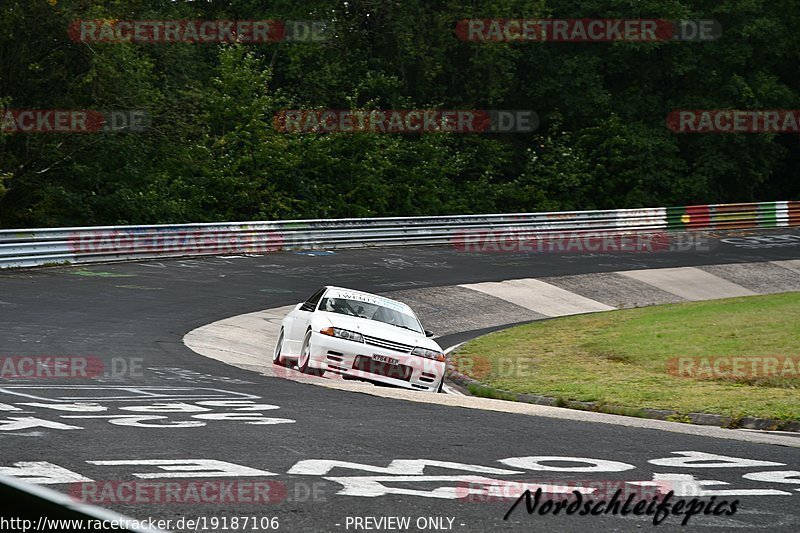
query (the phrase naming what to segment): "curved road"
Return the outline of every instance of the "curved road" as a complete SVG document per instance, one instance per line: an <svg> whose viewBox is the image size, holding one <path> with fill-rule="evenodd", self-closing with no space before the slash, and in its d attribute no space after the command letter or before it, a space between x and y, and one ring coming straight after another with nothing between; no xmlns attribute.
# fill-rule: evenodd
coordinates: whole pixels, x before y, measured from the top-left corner
<svg viewBox="0 0 800 533"><path fill-rule="evenodd" d="M614 481L659 481L687 501L704 490L718 502L740 500L736 515L700 514L689 519L689 530L762 529L772 531L800 530L800 439L789 437L780 445L591 422L493 412L381 398L266 377L196 355L180 342L188 331L226 317L299 302L322 284L337 284L375 292L510 279L642 269L799 259L800 230L743 231L761 248L743 248L740 241L723 242L713 234L711 251L603 255L549 254L465 254L450 248L344 250L333 254L275 254L259 257L207 258L0 272L0 356L92 356L118 373L97 379L0 379L0 473L13 474L77 494L135 518L226 517L277 517L281 531L523 531L636 530L653 527L652 516L600 514L595 516L526 514L523 504L503 521L512 501L496 495L518 494L522 482L555 487L568 481L579 486L616 487ZM223 493L209 496L211 503L186 503L193 482L212 480ZM130 500L121 483L133 480L150 490ZM170 501L164 484L178 480L180 501ZM658 528L682 530L680 516L669 516ZM467 331L440 339L443 345L454 344L475 334ZM409 527L399 528L386 517L408 517ZM647 484L634 486L645 499L653 489Z"/></svg>

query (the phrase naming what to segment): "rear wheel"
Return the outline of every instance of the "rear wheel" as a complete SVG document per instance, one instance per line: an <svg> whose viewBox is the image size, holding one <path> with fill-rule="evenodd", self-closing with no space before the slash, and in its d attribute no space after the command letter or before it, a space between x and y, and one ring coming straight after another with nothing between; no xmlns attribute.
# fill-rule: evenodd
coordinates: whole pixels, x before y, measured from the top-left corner
<svg viewBox="0 0 800 533"><path fill-rule="evenodd" d="M311 331L308 331L305 336L298 362L299 369L302 373L319 376L324 375L325 371L309 366L311 355L312 346L311 341Z"/></svg>

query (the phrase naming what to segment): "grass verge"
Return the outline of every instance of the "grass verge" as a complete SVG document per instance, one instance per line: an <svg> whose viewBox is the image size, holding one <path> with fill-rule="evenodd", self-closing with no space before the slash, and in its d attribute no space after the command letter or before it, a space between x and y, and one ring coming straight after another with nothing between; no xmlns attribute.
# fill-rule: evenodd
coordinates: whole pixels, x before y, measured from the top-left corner
<svg viewBox="0 0 800 533"><path fill-rule="evenodd" d="M594 402L601 407L664 409L685 413L712 413L728 416L735 420L748 416L785 420L800 420L800 293L781 294L666 305L559 318L517 327L487 335L463 345L453 358L456 368L492 388L553 397L566 401Z"/></svg>

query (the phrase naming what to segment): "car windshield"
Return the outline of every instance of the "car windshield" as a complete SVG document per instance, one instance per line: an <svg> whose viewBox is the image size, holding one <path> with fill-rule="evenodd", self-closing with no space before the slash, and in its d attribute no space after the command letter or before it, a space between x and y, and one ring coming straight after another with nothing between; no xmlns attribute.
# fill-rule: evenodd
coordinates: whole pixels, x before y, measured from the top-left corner
<svg viewBox="0 0 800 533"><path fill-rule="evenodd" d="M372 303L356 300L334 297L326 297L320 303L319 310L374 320L406 329L419 333L423 332L419 323L415 317L401 312L391 308Z"/></svg>

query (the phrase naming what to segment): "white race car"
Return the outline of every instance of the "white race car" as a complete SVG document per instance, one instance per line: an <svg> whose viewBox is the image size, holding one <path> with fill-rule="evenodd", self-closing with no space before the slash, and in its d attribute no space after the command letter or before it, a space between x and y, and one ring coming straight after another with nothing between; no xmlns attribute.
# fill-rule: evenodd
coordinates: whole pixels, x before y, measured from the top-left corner
<svg viewBox="0 0 800 533"><path fill-rule="evenodd" d="M445 373L446 357L441 347L431 338L433 334L424 330L414 312L406 304L369 293L338 287L326 286L316 292L305 302L299 304L284 318L273 356L273 363L286 366L290 360L296 360L301 372L322 375L327 370L349 378L431 392L441 392Z"/></svg>

